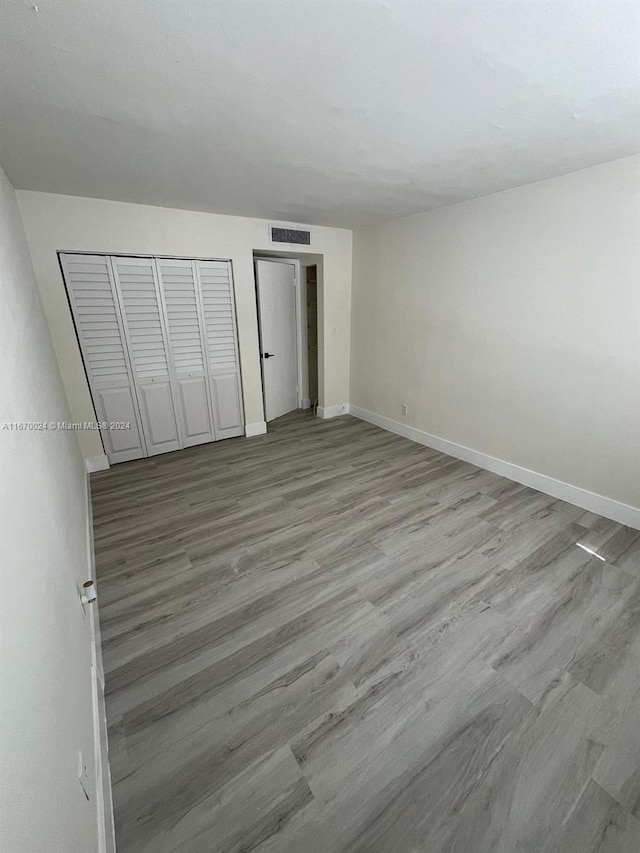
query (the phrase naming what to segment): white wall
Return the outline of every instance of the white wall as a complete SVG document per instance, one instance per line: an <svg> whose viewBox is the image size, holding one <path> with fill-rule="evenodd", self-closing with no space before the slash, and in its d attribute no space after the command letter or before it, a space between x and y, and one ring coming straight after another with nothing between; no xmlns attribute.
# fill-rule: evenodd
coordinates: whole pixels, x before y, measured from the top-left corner
<svg viewBox="0 0 640 853"><path fill-rule="evenodd" d="M457 205L355 231L352 319L351 404L442 438L632 506L640 507L640 223L638 157L625 159ZM408 417L400 415L403 402L409 406Z"/></svg>
<svg viewBox="0 0 640 853"><path fill-rule="evenodd" d="M246 423L255 423L264 421L261 385L252 250L269 250L267 220L261 220L19 190L17 195L52 337L74 418L83 421L95 418L77 345L56 254L57 250L123 254L161 254L207 258L231 258L233 265ZM325 407L349 402L349 359L352 233L348 230L314 227L311 252L323 255L324 352L322 366ZM86 432L79 436L84 457L90 458L103 453L98 434Z"/></svg>
<svg viewBox="0 0 640 853"><path fill-rule="evenodd" d="M92 780L95 772L91 666L90 624L79 606L77 587L88 577L86 484L84 466L75 433L56 431L13 431L0 429L0 447L2 502L0 521L2 562L0 600L0 697L1 785L0 849L5 853L92 853L99 849L95 786L87 803L78 780L78 751L82 749ZM13 189L0 169L0 250L2 367L1 421L67 421L70 415L46 322Z"/></svg>

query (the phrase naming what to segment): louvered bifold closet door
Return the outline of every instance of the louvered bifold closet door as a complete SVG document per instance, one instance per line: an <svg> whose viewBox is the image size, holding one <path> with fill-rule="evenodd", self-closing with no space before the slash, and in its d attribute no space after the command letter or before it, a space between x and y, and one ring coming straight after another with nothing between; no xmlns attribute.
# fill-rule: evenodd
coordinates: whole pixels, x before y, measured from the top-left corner
<svg viewBox="0 0 640 853"><path fill-rule="evenodd" d="M156 263L163 301L170 346L170 352L179 398L178 410L185 447L215 440L215 436L206 366L201 313L196 285L195 261L159 258Z"/></svg>
<svg viewBox="0 0 640 853"><path fill-rule="evenodd" d="M161 301L154 262L152 258L112 257L111 261L121 304L126 334L149 456L178 449L182 446L176 413L175 388L168 351L167 340Z"/></svg>
<svg viewBox="0 0 640 853"><path fill-rule="evenodd" d="M223 261L195 261L203 313L206 354L216 435L218 440L243 434L243 419L241 397L240 370L232 279L230 263Z"/></svg>
<svg viewBox="0 0 640 853"><path fill-rule="evenodd" d="M139 411L114 288L111 269L107 258L98 255L60 254L61 261L75 324L98 421L106 425L101 432L107 458L113 463L140 458L146 455ZM113 427L114 422L125 427Z"/></svg>

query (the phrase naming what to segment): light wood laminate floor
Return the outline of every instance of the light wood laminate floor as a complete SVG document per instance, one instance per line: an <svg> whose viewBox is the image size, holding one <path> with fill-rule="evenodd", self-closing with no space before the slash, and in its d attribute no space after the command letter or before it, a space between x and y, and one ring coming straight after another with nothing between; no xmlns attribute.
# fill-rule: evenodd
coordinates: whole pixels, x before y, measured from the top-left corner
<svg viewBox="0 0 640 853"><path fill-rule="evenodd" d="M349 417L324 422L298 412L274 423L265 437L234 439L122 465L91 477L118 853L538 853L637 853L640 849L640 533Z"/></svg>

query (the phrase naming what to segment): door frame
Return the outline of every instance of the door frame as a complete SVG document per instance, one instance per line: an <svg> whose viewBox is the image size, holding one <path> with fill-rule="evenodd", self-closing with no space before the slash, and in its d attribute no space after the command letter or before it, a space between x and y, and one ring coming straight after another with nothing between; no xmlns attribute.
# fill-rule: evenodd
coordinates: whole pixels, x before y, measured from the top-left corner
<svg viewBox="0 0 640 853"><path fill-rule="evenodd" d="M254 255L253 259L254 269L254 284L258 325L258 334L260 365L262 388L263 406L266 414L266 408L262 352L260 313L260 307L258 291L258 282L256 262L263 261L292 265L294 270L295 311L296 321L296 397L298 408L303 408L303 401L302 349L304 336L304 319L301 301L301 263L299 259Z"/></svg>
<svg viewBox="0 0 640 853"><path fill-rule="evenodd" d="M320 323L321 319L320 314L321 297L320 290L320 284L321 266L319 261L315 260L307 263L302 262L301 275L303 270L305 272L301 279L301 289L300 296L303 313L301 324L303 335L301 342L303 350L303 358L301 365L306 396L303 400L303 408L314 408L314 403L309 382L309 374L311 358L309 352L309 330L307 270L313 265L316 269L316 350L315 354L317 394L315 398L316 406L320 406L320 358L321 344Z"/></svg>

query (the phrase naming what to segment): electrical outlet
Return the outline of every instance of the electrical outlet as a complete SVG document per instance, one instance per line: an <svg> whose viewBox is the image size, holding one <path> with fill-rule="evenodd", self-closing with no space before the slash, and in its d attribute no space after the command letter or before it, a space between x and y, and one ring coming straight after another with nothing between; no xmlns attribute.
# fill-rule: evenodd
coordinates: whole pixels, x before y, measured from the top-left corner
<svg viewBox="0 0 640 853"><path fill-rule="evenodd" d="M87 801L90 801L90 792L89 771L88 766L84 759L81 749L78 753L78 776L81 787Z"/></svg>
<svg viewBox="0 0 640 853"><path fill-rule="evenodd" d="M403 415L407 415L408 413L408 408L407 404L402 404L401 409L402 416Z"/></svg>

